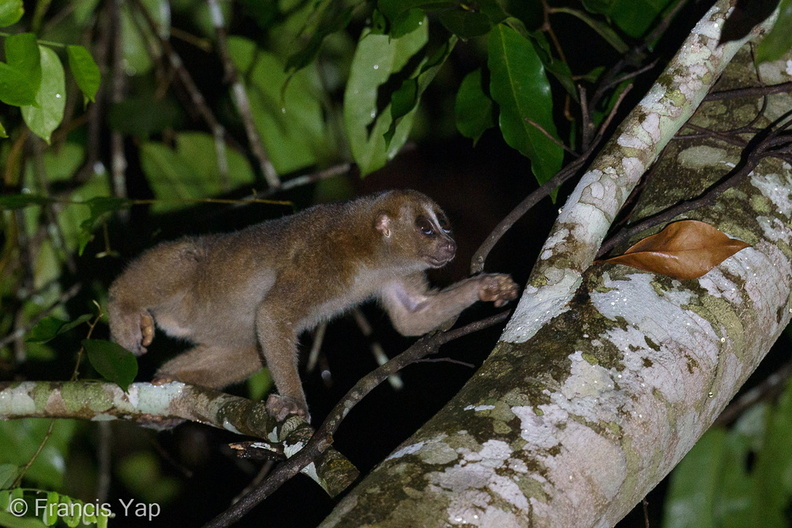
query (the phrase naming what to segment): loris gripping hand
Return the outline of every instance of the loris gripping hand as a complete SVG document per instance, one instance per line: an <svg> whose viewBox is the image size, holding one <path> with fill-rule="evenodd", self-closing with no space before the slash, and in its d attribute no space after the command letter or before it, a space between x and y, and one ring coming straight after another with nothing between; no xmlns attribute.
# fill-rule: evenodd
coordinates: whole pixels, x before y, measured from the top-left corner
<svg viewBox="0 0 792 528"><path fill-rule="evenodd" d="M406 335L420 335L437 327L480 299L500 306L517 297L517 285L505 274L486 274L469 278L440 291L429 289L424 274L426 269L442 267L455 256L456 248L446 216L432 200L416 191L390 191L343 203L316 206L289 217L257 224L235 233L186 238L156 246L131 263L110 287L108 308L112 339L136 354L144 354L154 335L155 325L169 335L192 341L196 346L161 366L154 381L175 380L217 388L241 381L267 365L280 395L271 395L267 402L268 411L279 420L291 414L309 415L297 368L297 339L300 333L366 300L379 299L398 331Z"/></svg>
<svg viewBox="0 0 792 528"><path fill-rule="evenodd" d="M487 302L493 302L495 307L500 307L517 297L518 287L509 275L499 274L487 274L478 277L479 281L479 300Z"/></svg>

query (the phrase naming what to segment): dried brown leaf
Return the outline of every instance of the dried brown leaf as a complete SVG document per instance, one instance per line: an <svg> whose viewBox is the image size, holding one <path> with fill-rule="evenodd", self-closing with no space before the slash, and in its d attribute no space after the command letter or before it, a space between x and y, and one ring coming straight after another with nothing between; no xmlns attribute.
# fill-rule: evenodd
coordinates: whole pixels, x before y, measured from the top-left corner
<svg viewBox="0 0 792 528"><path fill-rule="evenodd" d="M700 277L727 258L750 245L729 237L719 230L706 223L694 220L684 220L669 224L660 232L644 239L632 246L622 255L610 258L600 262L621 264L648 271L670 276L680 280L694 279Z"/></svg>

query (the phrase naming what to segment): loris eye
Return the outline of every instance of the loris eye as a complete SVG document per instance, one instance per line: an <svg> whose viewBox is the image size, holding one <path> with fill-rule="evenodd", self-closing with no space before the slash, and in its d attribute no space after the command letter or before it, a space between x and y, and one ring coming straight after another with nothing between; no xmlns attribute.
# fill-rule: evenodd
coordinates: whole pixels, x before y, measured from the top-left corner
<svg viewBox="0 0 792 528"><path fill-rule="evenodd" d="M421 215L416 217L415 223L416 227L423 235L427 236L431 236L435 234L434 227L430 221L425 217Z"/></svg>

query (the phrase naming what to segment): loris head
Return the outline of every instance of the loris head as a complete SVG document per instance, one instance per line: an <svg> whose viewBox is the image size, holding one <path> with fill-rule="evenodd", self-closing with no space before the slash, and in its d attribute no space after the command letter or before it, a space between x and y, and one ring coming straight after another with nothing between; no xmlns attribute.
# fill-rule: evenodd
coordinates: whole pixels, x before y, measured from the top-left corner
<svg viewBox="0 0 792 528"><path fill-rule="evenodd" d="M377 211L375 226L391 256L402 259L417 269L438 268L443 266L455 257L456 244L452 237L451 227L445 214L435 202L421 193L410 190L388 191L377 196L375 205Z"/></svg>

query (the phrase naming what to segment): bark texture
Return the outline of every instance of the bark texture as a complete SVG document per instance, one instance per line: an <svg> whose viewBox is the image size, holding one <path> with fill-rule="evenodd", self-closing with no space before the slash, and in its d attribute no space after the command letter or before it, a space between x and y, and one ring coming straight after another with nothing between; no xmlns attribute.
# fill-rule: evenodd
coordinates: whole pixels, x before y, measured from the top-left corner
<svg viewBox="0 0 792 528"><path fill-rule="evenodd" d="M792 169L777 159L764 159L740 185L722 194L714 204L685 214L752 244L697 280L681 281L617 265L589 266L601 238L639 177L632 170L642 172L657 156L642 149L665 145L686 119L678 104L695 106L718 74L711 61L727 60L715 43L728 3L720 2L699 25L685 49L706 61L705 65L688 58L672 65L652 92L623 128L624 134L608 147L569 200L551 236L527 292L534 297L555 286L547 300L524 298L497 347L477 374L441 412L395 451L338 505L321 527L433 527L461 525L504 528L530 526L586 527L614 525L679 462L740 388L789 321L792 274ZM639 218L699 194L738 164L744 148L714 137L671 141L632 217ZM693 119L698 125L722 131L749 123L762 106L757 99L707 102ZM756 73L745 49L720 81L725 88L756 84ZM792 108L792 98L786 94L770 96L763 125ZM791 80L784 61L763 67L762 78L767 84ZM673 114L683 120L670 128L659 124Z"/></svg>

